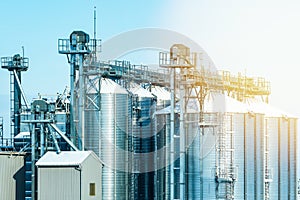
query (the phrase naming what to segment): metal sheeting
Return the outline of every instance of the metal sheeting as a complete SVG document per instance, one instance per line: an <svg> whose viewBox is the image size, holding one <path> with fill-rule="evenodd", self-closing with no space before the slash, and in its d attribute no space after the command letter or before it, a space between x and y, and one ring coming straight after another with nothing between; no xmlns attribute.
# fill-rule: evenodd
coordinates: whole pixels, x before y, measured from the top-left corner
<svg viewBox="0 0 300 200"><path fill-rule="evenodd" d="M223 126L230 128L227 132L227 134L233 134L232 136L226 136L228 140L224 143L228 148L228 152L233 146L233 161L227 160L216 162L218 157L216 147L221 146L218 135L222 134L217 130L221 130L216 126L207 126L201 128L200 143L200 164L194 163L201 168L198 170L195 166L195 170L200 171L200 191L196 197L197 192L191 194L197 199L218 199L228 195L230 190L226 186L226 182L218 185L215 178L216 172L216 167L220 167L225 171L232 171L232 175L228 176L234 178L234 199L264 199L264 169L264 115L259 114L237 113L225 113L223 118L224 122ZM208 112L203 115L205 120L209 125L208 118L214 122L219 121L217 112L209 117ZM229 144L230 137L233 137L232 147ZM197 139L193 142L197 145ZM198 179L193 183L197 184Z"/></svg>
<svg viewBox="0 0 300 200"><path fill-rule="evenodd" d="M109 200L124 199L128 199L129 188L128 187L128 159L128 133L131 133L131 100L127 91L123 88L115 83L111 80L102 78L96 81L95 88L94 90L90 90L86 95L90 98L89 101L93 100L93 104L90 104L90 108L86 108L85 115L86 119L85 130L85 147L90 150L93 150L100 158L104 165L102 173L102 199Z"/></svg>
<svg viewBox="0 0 300 200"><path fill-rule="evenodd" d="M237 156L236 159L238 166L238 178L236 183L236 187L243 186L243 188L236 188L236 193L235 195L243 197L243 199L264 199L264 147L263 116L256 114L251 115L245 114L239 117L243 119L243 125L244 131L240 133L242 133L244 142L242 141L238 141L237 144L243 143L244 147L242 148L244 156L243 160L240 160ZM236 151L240 151L242 150L236 147ZM243 170L239 169L243 167ZM243 182L239 181L243 179ZM237 190L241 189L241 191Z"/></svg>
<svg viewBox="0 0 300 200"><path fill-rule="evenodd" d="M278 117L268 117L266 120L267 126L267 130L270 137L270 168L272 172L273 180L270 185L270 199L296 199L296 176L297 178L296 167L297 160L296 153L296 147L297 135L296 127L297 119L292 118Z"/></svg>
<svg viewBox="0 0 300 200"><path fill-rule="evenodd" d="M191 123L187 123L186 140L186 144L190 144L185 148L187 148L186 155L186 176L185 178L186 182L185 189L186 187L185 195L186 199L200 199L200 192L201 194L200 185L200 175L201 171L200 164L200 134L201 136L200 130L198 124L199 119L198 118L198 114L187 114L187 120Z"/></svg>
<svg viewBox="0 0 300 200"><path fill-rule="evenodd" d="M23 154L19 155L18 153L7 153L1 152L0 155L0 199L7 200L24 199L25 197L25 175L24 160L24 156Z"/></svg>
<svg viewBox="0 0 300 200"><path fill-rule="evenodd" d="M161 152L156 155L156 169L157 167L156 174L156 197L158 200L163 199L170 199L170 195L171 189L170 187L171 183L171 176L170 153L170 143L171 139L170 132L170 115L155 115L155 126L154 130L156 134L156 145L157 152ZM155 96L157 101L156 106L156 110L158 111L163 109L170 105L171 93L162 88L158 86L151 87L151 93Z"/></svg>
<svg viewBox="0 0 300 200"><path fill-rule="evenodd" d="M297 158L297 139L298 141L297 134L297 119L292 118L290 119L289 120L289 127L288 125L289 131L288 145L289 149L289 158L288 156L289 162L289 167L288 171L289 173L288 178L289 184L288 182L289 190L289 198L292 199L297 199Z"/></svg>
<svg viewBox="0 0 300 200"><path fill-rule="evenodd" d="M155 132L154 123L152 116L156 109L154 98L151 94L149 95L145 90L141 88L138 90L134 90L133 110L132 127L132 134L130 138L132 148L131 149L133 153L132 164L133 162L132 168L131 181L131 199L156 199L156 168L155 163L156 165L155 151L157 146L156 141L157 136Z"/></svg>
<svg viewBox="0 0 300 200"><path fill-rule="evenodd" d="M156 182L157 184L156 189L157 187L156 195L158 200L163 199L170 199L170 166L169 161L170 159L169 152L171 136L170 135L170 119L169 115L156 115L155 117L156 123L157 143L157 152L162 152L159 154L157 154L157 163L156 161L157 168L157 172L156 170L157 175Z"/></svg>
<svg viewBox="0 0 300 200"><path fill-rule="evenodd" d="M39 188L38 197L39 199L48 200L52 199L61 200L65 200L70 199L75 200L79 200L81 199L80 190L81 192L80 181L80 171L74 168L70 169L71 168L40 168L38 171L38 180ZM51 189L49 191L49 185L51 185Z"/></svg>

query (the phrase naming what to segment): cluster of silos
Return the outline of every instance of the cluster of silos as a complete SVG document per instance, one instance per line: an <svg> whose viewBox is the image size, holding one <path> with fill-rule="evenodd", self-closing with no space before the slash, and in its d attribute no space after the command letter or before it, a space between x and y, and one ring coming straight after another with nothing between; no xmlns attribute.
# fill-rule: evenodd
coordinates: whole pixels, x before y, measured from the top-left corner
<svg viewBox="0 0 300 200"><path fill-rule="evenodd" d="M245 104L229 97L225 95L213 93L207 96L204 109L203 120L196 129L192 122L197 118L192 112L188 112L186 120L189 123L186 136L185 175L185 189L184 193L185 199L287 199L296 199L296 119L287 117L274 117L275 114L250 103ZM170 107L156 113L159 120L166 122L165 137L170 139L163 144L167 147L171 137L170 132ZM164 179L166 186L165 191L176 192L172 185L172 177L176 176L171 164L165 168L168 173L164 174ZM174 118L178 120L179 109L177 105ZM166 156L166 161L170 160L170 157ZM269 106L264 103L264 107ZM176 127L177 132L180 127ZM173 160L175 164L177 160Z"/></svg>
<svg viewBox="0 0 300 200"><path fill-rule="evenodd" d="M182 174L176 174L176 169L180 167L179 158L172 150L176 144L175 138L179 136L179 120L180 110L179 105L176 106L175 115L175 131L172 137L170 129L170 106L170 93L160 87L150 87L147 91L138 85L125 89L109 79L103 78L98 78L95 88L88 89L86 94L85 123L85 148L95 151L104 164L102 175L102 185L103 199L170 199L183 191L184 199L293 199L296 195L296 133L296 118L263 109L251 101L243 103L222 94L214 93L207 95L204 105L203 121L199 122L199 110L188 110L186 117L185 154L184 181L180 182ZM179 189L183 185L184 190ZM264 108L269 106L264 104Z"/></svg>
<svg viewBox="0 0 300 200"><path fill-rule="evenodd" d="M93 150L100 158L104 165L102 171L102 199L161 199L159 196L165 192L164 187L165 183L164 178L165 170L157 170L157 159L156 150L164 145L165 135L165 124L160 123L156 124L154 118L154 113L157 108L162 108L170 104L170 94L162 88L157 87L147 90L136 84L130 84L130 87L125 89L110 79L93 76L88 77L94 84L86 86L85 127L84 140L86 149Z"/></svg>

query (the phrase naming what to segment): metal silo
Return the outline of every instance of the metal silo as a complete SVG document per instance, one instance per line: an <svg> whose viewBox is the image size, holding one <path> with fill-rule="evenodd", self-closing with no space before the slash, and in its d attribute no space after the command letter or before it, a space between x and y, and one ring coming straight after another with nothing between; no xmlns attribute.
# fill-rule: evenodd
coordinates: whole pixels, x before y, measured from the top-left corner
<svg viewBox="0 0 300 200"><path fill-rule="evenodd" d="M153 116L156 106L155 98L151 93L140 86L136 85L129 90L133 95L133 107L132 130L132 134L129 140L131 143L131 151L133 152L132 161L132 166L131 183L130 187L131 195L130 199L156 199L156 156L156 136L155 130Z"/></svg>
<svg viewBox="0 0 300 200"><path fill-rule="evenodd" d="M266 152L269 156L266 161L266 165L265 178L266 185L265 189L266 191L267 199L297 199L296 185L296 181L297 175L296 170L297 164L297 149L296 145L297 137L297 125L296 127L297 120L296 118L265 103L253 100L248 102L252 109L259 110L265 114L265 124L266 144Z"/></svg>
<svg viewBox="0 0 300 200"><path fill-rule="evenodd" d="M269 149L270 153L270 165L269 167L272 174L272 181L269 188L270 194L270 199L297 199L296 185L297 183L296 179L297 175L296 171L297 155L296 148L297 134L296 127L297 119L293 118L281 117L266 117L267 128L267 132L270 137Z"/></svg>
<svg viewBox="0 0 300 200"><path fill-rule="evenodd" d="M179 135L179 129L180 129L179 125L178 106L175 112L175 131L173 136L171 135L170 126L170 107L156 111L156 119L157 125L156 125L158 133L157 136L157 159L156 163L157 169L157 199L169 200L174 192L174 186L175 178L174 169L178 163L178 155L175 155L174 150L172 152L172 146L176 146L176 142L172 142L172 138L175 135Z"/></svg>
<svg viewBox="0 0 300 200"><path fill-rule="evenodd" d="M209 95L205 103L204 123L201 129L200 142L200 146L201 160L200 164L201 172L201 182L200 186L201 194L200 199L264 199L265 191L265 151L264 114L250 112L246 105L238 101L224 95L217 94ZM223 104L224 109L218 105Z"/></svg>
<svg viewBox="0 0 300 200"><path fill-rule="evenodd" d="M102 173L102 199L110 200L123 199L129 199L128 180L128 164L129 160L128 155L128 135L131 131L131 98L128 92L110 79L94 77L93 82L94 82L93 87L87 88L86 99L87 103L85 111L85 147L90 150L93 150L100 158L104 165Z"/></svg>
<svg viewBox="0 0 300 200"><path fill-rule="evenodd" d="M170 137L170 120L169 111L166 111L165 108L170 105L170 100L171 96L170 92L167 91L161 87L157 86L151 87L151 92L156 98L157 103L156 104L156 109L158 112L162 111L161 115L156 113L154 120L155 120L155 129L154 129L156 137L156 145L157 143L156 150L157 154L156 155L156 195L158 200L163 199L165 200L170 199L170 159L169 155L170 141L171 141Z"/></svg>
<svg viewBox="0 0 300 200"><path fill-rule="evenodd" d="M256 113L236 113L233 115L234 129L234 139L235 156L236 174L237 178L234 186L235 190L234 197L237 199L265 199L265 169L266 171L265 162L266 159L265 154L265 144L264 121L264 114Z"/></svg>
<svg viewBox="0 0 300 200"><path fill-rule="evenodd" d="M289 132L288 135L288 143L289 151L288 160L289 158L288 170L289 174L288 175L289 196L289 199L297 199L297 180L297 162L298 158L297 153L297 139L298 141L297 134L297 126L298 120L295 118L289 118L288 127Z"/></svg>
<svg viewBox="0 0 300 200"><path fill-rule="evenodd" d="M201 156L201 136L204 126L200 126L200 129L198 124L199 120L199 113L197 112L195 113L191 113L187 114L187 121L191 122L187 124L187 129L186 142L187 146L186 155L186 168L185 179L186 181L185 190L186 199L200 199L201 195L201 176L200 178L201 170L201 164L200 160ZM206 118L205 114L203 118Z"/></svg>

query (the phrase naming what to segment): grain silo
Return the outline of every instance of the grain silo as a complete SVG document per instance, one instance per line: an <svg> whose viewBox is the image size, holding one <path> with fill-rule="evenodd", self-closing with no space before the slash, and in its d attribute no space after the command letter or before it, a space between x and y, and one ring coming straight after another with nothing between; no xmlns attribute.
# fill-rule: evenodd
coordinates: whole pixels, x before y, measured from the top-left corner
<svg viewBox="0 0 300 200"><path fill-rule="evenodd" d="M154 96L150 92L138 85L133 84L129 91L133 94L133 106L132 129L132 135L129 136L130 149L133 154L131 159L132 161L130 166L131 170L130 191L131 196L130 199L156 199L156 167L155 169L156 158L155 154L156 148L156 136L153 115L155 111L156 107L156 102Z"/></svg>
<svg viewBox="0 0 300 200"><path fill-rule="evenodd" d="M264 115L259 113L250 113L246 105L225 95L213 93L206 98L204 112L204 122L200 126L201 132L199 141L200 145L200 177L200 199L264 199L264 174L265 169L264 164L265 157L264 150L264 123L263 119ZM197 195L196 191L193 195Z"/></svg>
<svg viewBox="0 0 300 200"><path fill-rule="evenodd" d="M107 200L124 199L128 199L129 193L128 182L129 184L128 175L128 134L131 133L131 98L127 90L109 79L95 77L93 85L97 87L88 89L86 95L87 99L92 99L94 103L90 105L94 109L86 109L85 114L85 145L86 149L94 151L100 158L104 165L102 173L102 198Z"/></svg>
<svg viewBox="0 0 300 200"><path fill-rule="evenodd" d="M297 164L297 118L273 107L268 104L262 102L254 99L248 99L247 102L250 108L254 110L259 110L265 113L265 131L268 142L266 142L266 149L265 151L269 158L266 161L266 171L265 175L266 183L266 192L268 199L297 199L297 170L296 172Z"/></svg>
<svg viewBox="0 0 300 200"><path fill-rule="evenodd" d="M170 119L169 115L159 114L156 113L154 120L155 120L155 127L154 131L156 135L156 140L157 145L156 147L157 151L156 156L156 193L157 199L170 199L170 171L169 158L170 130ZM156 109L158 112L163 110L165 108L170 105L170 100L171 96L170 92L167 91L161 87L157 86L151 87L151 92L156 98L157 103L156 105Z"/></svg>

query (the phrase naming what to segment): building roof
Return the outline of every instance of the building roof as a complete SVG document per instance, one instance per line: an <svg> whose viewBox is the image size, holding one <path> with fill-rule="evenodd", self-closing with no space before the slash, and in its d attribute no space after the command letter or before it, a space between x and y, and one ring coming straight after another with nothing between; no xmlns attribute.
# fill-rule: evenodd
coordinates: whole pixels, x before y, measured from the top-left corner
<svg viewBox="0 0 300 200"><path fill-rule="evenodd" d="M90 151L62 151L62 152L58 154L55 152L49 151L41 158L40 158L36 164L36 166L40 167L51 166L72 166L72 167L76 166L80 167L85 160L90 156L91 156L95 157L101 164L101 162L94 152Z"/></svg>

